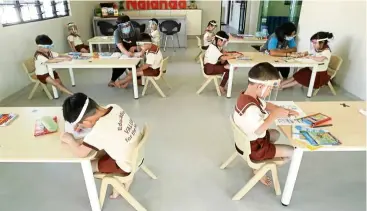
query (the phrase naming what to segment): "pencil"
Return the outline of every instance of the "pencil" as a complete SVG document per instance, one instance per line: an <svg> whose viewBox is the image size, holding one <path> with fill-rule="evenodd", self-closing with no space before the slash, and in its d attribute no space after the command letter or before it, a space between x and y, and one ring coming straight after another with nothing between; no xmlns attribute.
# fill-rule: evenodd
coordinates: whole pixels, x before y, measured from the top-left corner
<svg viewBox="0 0 367 211"><path fill-rule="evenodd" d="M327 127L334 126L332 124L328 124L326 125L321 125L313 127L314 128Z"/></svg>

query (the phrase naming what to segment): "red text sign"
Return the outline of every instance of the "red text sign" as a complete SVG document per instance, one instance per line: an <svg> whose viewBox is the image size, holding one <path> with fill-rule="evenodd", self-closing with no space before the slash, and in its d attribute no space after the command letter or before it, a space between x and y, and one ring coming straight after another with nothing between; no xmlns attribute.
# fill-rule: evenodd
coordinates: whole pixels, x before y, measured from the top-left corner
<svg viewBox="0 0 367 211"><path fill-rule="evenodd" d="M156 10L166 10L173 9L171 10L180 9L187 9L187 1L185 0L126 0L126 9L129 10L151 10L149 9Z"/></svg>

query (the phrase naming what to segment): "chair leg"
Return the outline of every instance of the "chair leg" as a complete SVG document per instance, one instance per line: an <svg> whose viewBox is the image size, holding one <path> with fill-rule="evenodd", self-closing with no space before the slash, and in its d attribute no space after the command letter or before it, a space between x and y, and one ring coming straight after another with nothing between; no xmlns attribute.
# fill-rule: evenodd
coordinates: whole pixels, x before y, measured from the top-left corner
<svg viewBox="0 0 367 211"><path fill-rule="evenodd" d="M154 173L148 168L143 164L139 167L145 172L145 173L153 179L157 179L156 175L154 175Z"/></svg>
<svg viewBox="0 0 367 211"><path fill-rule="evenodd" d="M28 97L29 100L31 100L40 83L41 82L37 81L31 91Z"/></svg>
<svg viewBox="0 0 367 211"><path fill-rule="evenodd" d="M221 93L219 87L218 78L214 78L214 82L215 86L218 96L221 96Z"/></svg>
<svg viewBox="0 0 367 211"><path fill-rule="evenodd" d="M180 45L178 33L176 33L176 35L178 43L178 47L180 48Z"/></svg>
<svg viewBox="0 0 367 211"><path fill-rule="evenodd" d="M281 195L281 188L279 182L277 170L277 167L274 163L271 169L272 176L273 182L274 187L276 195Z"/></svg>
<svg viewBox="0 0 367 211"><path fill-rule="evenodd" d="M233 200L240 200L249 190L253 188L256 183L264 176L269 169L270 168L266 165L262 167L246 184L240 191L236 193L232 199Z"/></svg>
<svg viewBox="0 0 367 211"><path fill-rule="evenodd" d="M163 98L167 97L165 95L158 85L154 79L150 79L151 81L151 82L156 89Z"/></svg>
<svg viewBox="0 0 367 211"><path fill-rule="evenodd" d="M174 37L175 36L171 35L172 42L172 46L175 53L176 51L174 44Z"/></svg>
<svg viewBox="0 0 367 211"><path fill-rule="evenodd" d="M46 94L51 101L53 98L50 92L45 84L40 83L41 85L41 86Z"/></svg>
<svg viewBox="0 0 367 211"><path fill-rule="evenodd" d="M336 92L330 80L328 83L328 85L329 87L334 96L336 95Z"/></svg>
<svg viewBox="0 0 367 211"><path fill-rule="evenodd" d="M213 78L208 78L196 93L199 94L203 91L206 86L211 82L212 79L213 81Z"/></svg>
<svg viewBox="0 0 367 211"><path fill-rule="evenodd" d="M169 36L165 35L166 39L165 39L164 52L166 51L166 46L168 37Z"/></svg>
<svg viewBox="0 0 367 211"><path fill-rule="evenodd" d="M225 169L232 161L233 163L233 161L237 156L237 154L239 153L235 152L220 166L220 169Z"/></svg>
<svg viewBox="0 0 367 211"><path fill-rule="evenodd" d="M142 92L142 96L144 96L148 87L149 83L149 81L147 77L146 76L146 81Z"/></svg>
<svg viewBox="0 0 367 211"><path fill-rule="evenodd" d="M161 76L162 81L164 81L164 82L169 89L173 89L172 88L169 83L165 80L164 75Z"/></svg>
<svg viewBox="0 0 367 211"><path fill-rule="evenodd" d="M315 89L313 95L314 96L316 96L320 89Z"/></svg>
<svg viewBox="0 0 367 211"><path fill-rule="evenodd" d="M108 182L107 177L106 177L104 178L103 178L101 182L100 193L99 199L100 201L100 206L102 210L104 203L106 197L108 185L109 185Z"/></svg>

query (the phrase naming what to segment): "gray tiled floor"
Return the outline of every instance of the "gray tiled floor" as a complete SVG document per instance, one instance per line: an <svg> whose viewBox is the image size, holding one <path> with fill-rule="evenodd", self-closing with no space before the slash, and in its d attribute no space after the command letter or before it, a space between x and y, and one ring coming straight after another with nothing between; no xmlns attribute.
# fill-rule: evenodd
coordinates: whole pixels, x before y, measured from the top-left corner
<svg viewBox="0 0 367 211"><path fill-rule="evenodd" d="M167 77L173 89L169 90L162 85L163 90L169 95L167 99L160 98L153 88L148 90L148 95L138 100L133 99L131 88L126 90L111 89L106 86L110 75L110 70L81 70L75 71L77 86L71 90L87 93L101 104L116 103L122 106L139 125L148 122L153 130L146 149L146 163L157 176L159 180L151 180L143 173L139 172L131 189L132 194L149 210L158 211L233 211L246 210L250 211L265 210L277 211L284 210L294 211L321 210L343 211L347 210L360 211L366 210L366 154L362 152L315 152L305 153L299 173L291 204L286 208L280 204L280 197L276 197L273 190L258 184L240 201L232 201L231 197L241 188L250 177L250 169L239 158L225 170L220 170L219 166L234 150L227 118L232 112L237 95L246 85L247 69L240 69L235 75L233 98L217 97L212 84L199 96L195 94L203 79L198 66L192 61L197 49L191 48L186 50L181 49L174 53L168 49L165 55L171 55ZM30 210L45 211L88 211L90 208L80 166L73 164L7 164L0 164L0 210L9 211L26 211ZM338 96L332 96L326 87L316 97L309 99L305 97L307 89L295 88L279 92L278 100L311 101L331 101L356 100L353 96L338 90ZM33 100L27 100L28 90L24 90L0 103L4 106L60 106L65 96L50 102L42 92L36 93ZM133 210L122 198L115 200L106 200L105 211ZM282 189L285 182L289 165L280 168L279 175ZM59 71L66 84L69 85L67 71ZM279 142L288 143L283 136Z"/></svg>

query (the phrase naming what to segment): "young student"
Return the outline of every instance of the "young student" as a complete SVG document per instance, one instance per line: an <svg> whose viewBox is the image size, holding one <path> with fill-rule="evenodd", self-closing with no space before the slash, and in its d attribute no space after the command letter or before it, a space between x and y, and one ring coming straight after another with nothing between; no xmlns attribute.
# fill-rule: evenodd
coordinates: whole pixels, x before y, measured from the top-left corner
<svg viewBox="0 0 367 211"><path fill-rule="evenodd" d="M77 26L72 22L71 22L67 24L67 26L69 34L67 38L70 48L75 52L87 53L91 52L89 50L89 46L84 44L78 32Z"/></svg>
<svg viewBox="0 0 367 211"><path fill-rule="evenodd" d="M71 151L78 157L86 157L94 150L101 154L105 155L92 161L93 172L99 172L109 174L119 174L126 176L130 174L132 170L132 156L133 150L137 147L140 134L139 128L120 106L113 104L103 107L99 105L92 99L82 93L76 93L65 100L63 104L63 114L65 121L70 122L75 129L91 129L81 141L77 141L71 133L64 133L61 137L61 141L69 145ZM115 192L110 196L115 199L119 194ZM104 150L105 154L101 152Z"/></svg>
<svg viewBox="0 0 367 211"><path fill-rule="evenodd" d="M271 92L273 86L279 85L280 77L277 69L269 63L265 62L264 63L260 63L251 68L248 74L249 83L246 91L242 92L238 98L233 117L233 119L236 124L245 134L250 139L251 151L250 158L255 161L259 161L276 158L282 158L286 160L290 159L293 153L293 147L288 145L274 144L280 136L280 134L277 130L269 128L277 118L287 117L291 115L298 116L296 111L286 109L277 106L264 100ZM260 181L267 186L270 186L270 179L266 176ZM241 154L243 154L243 150L239 146L235 145L237 151Z"/></svg>
<svg viewBox="0 0 367 211"><path fill-rule="evenodd" d="M144 43L142 47L141 48L141 52L146 54L146 61L144 65L140 66L137 70L137 76L158 76L160 73L160 66L163 59L163 57L159 47L152 43L152 39L151 38L148 34L144 33L140 35L143 43ZM119 81L116 82L116 86L122 88L126 88L132 80L132 74L130 71L127 76L123 79Z"/></svg>
<svg viewBox="0 0 367 211"><path fill-rule="evenodd" d="M214 30L216 29L217 25L216 21L214 20L210 20L205 30L205 32L203 38L203 44L202 48L203 50L207 50L209 46L213 41L215 36Z"/></svg>
<svg viewBox="0 0 367 211"><path fill-rule="evenodd" d="M324 32L320 31L313 35L310 40L316 55L311 55L306 57L319 62L323 62L318 67L320 72L317 72L314 85L314 88L317 89L327 84L331 78L328 74L327 71L329 63L330 63L331 53L330 49L328 45L328 40L333 38L333 34L328 32ZM296 85L300 85L308 87L311 79L312 70L309 68L303 68L297 72L290 78L282 82L280 87L281 89L286 88L292 87Z"/></svg>
<svg viewBox="0 0 367 211"><path fill-rule="evenodd" d="M69 56L64 56L50 50L53 48L53 42L49 36L43 34L36 37L35 41L38 47L34 55L35 61L35 71L37 78L41 83L46 84L48 83L56 87L63 92L70 95L73 93L67 89L63 84L59 77L58 73L55 71L53 72L54 76L54 79L50 76L46 65L49 63L55 63L65 61L70 61L73 59Z"/></svg>
<svg viewBox="0 0 367 211"><path fill-rule="evenodd" d="M158 29L158 25L159 23L157 19L153 18L149 21L150 30L149 35L150 35L152 39L152 43L157 46L159 47L160 45L160 34Z"/></svg>
<svg viewBox="0 0 367 211"><path fill-rule="evenodd" d="M236 58L236 57L242 55L239 53L234 53L226 52L222 49L225 47L228 42L229 37L227 33L223 31L219 31L215 36L214 41L214 45L212 42L208 47L208 48L205 53L204 58L204 72L208 75L222 75L224 72L223 78L220 84L220 90L223 95L226 91L225 87L228 80L229 74L229 67L228 60Z"/></svg>

